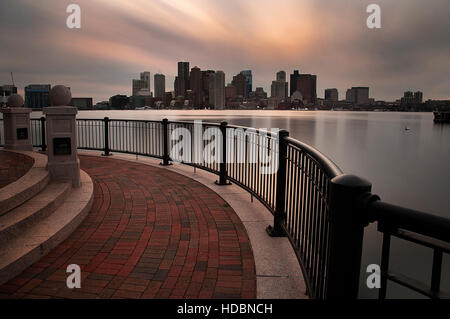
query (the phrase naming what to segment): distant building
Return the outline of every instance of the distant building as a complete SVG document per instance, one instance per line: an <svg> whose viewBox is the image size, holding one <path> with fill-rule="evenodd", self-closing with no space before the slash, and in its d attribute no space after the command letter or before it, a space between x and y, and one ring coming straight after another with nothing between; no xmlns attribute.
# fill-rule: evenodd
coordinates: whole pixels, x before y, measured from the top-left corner
<svg viewBox="0 0 450 319"><path fill-rule="evenodd" d="M80 110L92 110L93 108L93 99L91 98L72 98L70 105L76 107Z"/></svg>
<svg viewBox="0 0 450 319"><path fill-rule="evenodd" d="M406 106L415 106L419 104L423 103L423 93L419 91L415 92L414 93L410 91L406 91L400 101L401 105Z"/></svg>
<svg viewBox="0 0 450 319"><path fill-rule="evenodd" d="M267 94L262 87L258 87L255 89L254 96L255 98L259 100L264 99L268 98L267 97Z"/></svg>
<svg viewBox="0 0 450 319"><path fill-rule="evenodd" d="M140 74L140 79L133 79L132 82L132 96L136 96L139 91L144 89L145 90L149 90L150 92L150 72L146 71Z"/></svg>
<svg viewBox="0 0 450 319"><path fill-rule="evenodd" d="M242 96L247 97L248 97L252 91L252 71L250 70L243 70L245 71L241 71L240 73L245 76L245 94Z"/></svg>
<svg viewBox="0 0 450 319"><path fill-rule="evenodd" d="M214 107L214 109L220 110L224 109L225 105L225 75L223 71L218 71L209 76L210 81L209 92L209 100L210 104Z"/></svg>
<svg viewBox="0 0 450 319"><path fill-rule="evenodd" d="M110 108L115 109L123 110L128 108L130 100L126 95L116 95L111 97L109 102Z"/></svg>
<svg viewBox="0 0 450 319"><path fill-rule="evenodd" d="M294 70L293 74L290 75L290 87L289 96L293 96L292 95L296 90L297 92L297 81L300 76L300 74L298 70Z"/></svg>
<svg viewBox="0 0 450 319"><path fill-rule="evenodd" d="M178 74L175 80L174 86L175 90L175 95L176 97L180 96L184 97L186 93L186 90L190 89L189 88L189 62L178 62Z"/></svg>
<svg viewBox="0 0 450 319"><path fill-rule="evenodd" d="M201 68L195 67L191 69L189 83L190 81L190 89L192 92L192 103L194 108L199 108L203 106L203 88L202 73L200 69Z"/></svg>
<svg viewBox="0 0 450 319"><path fill-rule="evenodd" d="M233 77L232 84L236 89L238 98L246 98L250 95L247 93L247 89L246 76L242 73L240 73Z"/></svg>
<svg viewBox="0 0 450 319"><path fill-rule="evenodd" d="M161 74L155 74L154 77L154 94L155 98L163 99L164 98L165 88L165 75Z"/></svg>
<svg viewBox="0 0 450 319"><path fill-rule="evenodd" d="M288 84L286 81L286 73L283 71L279 71L276 76L276 81L272 81L271 90L271 97L273 98L282 99L286 99L288 95Z"/></svg>
<svg viewBox="0 0 450 319"><path fill-rule="evenodd" d="M339 101L338 90L336 88L332 88L330 89L326 89L324 95L324 99L328 101L332 101L336 102Z"/></svg>
<svg viewBox="0 0 450 319"><path fill-rule="evenodd" d="M215 73L216 72L212 70L208 70L206 71L202 71L202 85L204 97L203 95L203 101L204 105L207 104L208 104L209 100L209 77L210 75Z"/></svg>
<svg viewBox="0 0 450 319"><path fill-rule="evenodd" d="M290 75L290 97L296 91L300 91L303 96L303 100L305 104L315 104L317 99L317 76L310 74L301 74L298 70L294 70L294 73Z"/></svg>
<svg viewBox="0 0 450 319"><path fill-rule="evenodd" d="M305 104L315 104L317 99L317 95L316 91L317 85L317 77L316 75L306 74L301 74L299 78L297 80L297 90L301 92L303 96L303 100Z"/></svg>
<svg viewBox="0 0 450 319"><path fill-rule="evenodd" d="M33 84L25 87L24 92L25 90L25 106L34 109L41 109L44 107L50 106L49 91L50 93L51 85L49 84Z"/></svg>
<svg viewBox="0 0 450 319"><path fill-rule="evenodd" d="M347 90L346 95L346 100L354 105L366 105L370 104L369 95L369 87L351 87L353 88Z"/></svg>
<svg viewBox="0 0 450 319"><path fill-rule="evenodd" d="M227 85L225 89L225 95L226 101L232 101L236 99L237 97L237 90L235 86L231 85Z"/></svg>

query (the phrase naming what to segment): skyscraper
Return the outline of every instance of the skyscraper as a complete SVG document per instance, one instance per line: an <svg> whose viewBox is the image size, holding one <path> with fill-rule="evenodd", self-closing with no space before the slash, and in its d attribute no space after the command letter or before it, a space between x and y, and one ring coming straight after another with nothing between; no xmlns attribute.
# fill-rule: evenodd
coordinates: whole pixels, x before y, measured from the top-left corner
<svg viewBox="0 0 450 319"><path fill-rule="evenodd" d="M233 77L232 84L235 88L236 87L237 92L237 96L241 98L248 98L246 77L242 72Z"/></svg>
<svg viewBox="0 0 450 319"><path fill-rule="evenodd" d="M140 79L144 81L145 81L146 86L145 89L151 90L150 72L149 71L145 71L140 74Z"/></svg>
<svg viewBox="0 0 450 319"><path fill-rule="evenodd" d="M203 88L202 73L200 69L201 68L195 67L191 69L190 76L190 89L192 90L193 98L193 104L194 108L198 108L202 106L203 106Z"/></svg>
<svg viewBox="0 0 450 319"><path fill-rule="evenodd" d="M286 81L286 73L283 71L279 71L276 75L276 81L272 81L271 90L271 96L272 98L285 99L287 98L288 88L288 84Z"/></svg>
<svg viewBox="0 0 450 319"><path fill-rule="evenodd" d="M155 74L154 77L154 94L156 98L164 99L165 87L165 75L161 74Z"/></svg>
<svg viewBox="0 0 450 319"><path fill-rule="evenodd" d="M209 75L210 82L209 95L209 99L210 103L215 109L219 110L223 110L225 106L225 75L223 71L218 71Z"/></svg>
<svg viewBox="0 0 450 319"><path fill-rule="evenodd" d="M140 79L133 79L132 82L132 96L136 96L137 95L139 91L144 90L148 91L148 95L150 95L150 72L146 71L140 73Z"/></svg>
<svg viewBox="0 0 450 319"><path fill-rule="evenodd" d="M292 95L296 90L297 92L297 81L300 76L300 74L298 70L294 70L294 73L290 75L290 89L289 96L293 96Z"/></svg>
<svg viewBox="0 0 450 319"><path fill-rule="evenodd" d="M186 92L189 88L189 62L178 62L178 74L175 81L175 93L176 97L181 96L185 96Z"/></svg>
<svg viewBox="0 0 450 319"><path fill-rule="evenodd" d="M312 104L316 103L317 98L317 94L316 90L317 86L317 77L316 75L306 74L300 74L298 78L297 79L297 90L301 92L302 94L304 103L308 104Z"/></svg>
<svg viewBox="0 0 450 319"><path fill-rule="evenodd" d="M250 70L243 70L245 71L241 71L240 73L245 76L245 94L242 96L247 97L248 97L252 91L252 71Z"/></svg>

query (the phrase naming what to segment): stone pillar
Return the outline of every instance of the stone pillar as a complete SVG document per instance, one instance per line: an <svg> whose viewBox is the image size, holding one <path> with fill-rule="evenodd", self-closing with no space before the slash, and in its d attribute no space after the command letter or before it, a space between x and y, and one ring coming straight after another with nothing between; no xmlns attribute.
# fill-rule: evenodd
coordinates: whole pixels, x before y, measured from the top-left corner
<svg viewBox="0 0 450 319"><path fill-rule="evenodd" d="M51 107L47 107L43 108L43 112L46 116L46 130L48 150L48 168L51 178L58 180L62 179L71 180L73 187L80 187L80 166L77 154L77 140L76 121L77 107L67 106L71 101L71 92L66 86L58 85L51 89L50 94Z"/></svg>
<svg viewBox="0 0 450 319"><path fill-rule="evenodd" d="M24 107L24 100L19 94L12 94L8 99L6 108L0 109L3 114L4 124L5 149L16 150L32 151L33 149L31 141L30 120L30 114L32 111L30 108Z"/></svg>

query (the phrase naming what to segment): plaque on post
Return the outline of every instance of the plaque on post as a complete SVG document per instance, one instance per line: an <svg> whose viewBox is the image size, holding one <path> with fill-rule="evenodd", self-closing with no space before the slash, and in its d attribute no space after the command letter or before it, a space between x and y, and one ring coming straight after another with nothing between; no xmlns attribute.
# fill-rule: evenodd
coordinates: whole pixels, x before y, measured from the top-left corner
<svg viewBox="0 0 450 319"><path fill-rule="evenodd" d="M77 107L68 106L71 100L71 92L66 86L58 85L51 89L50 94L50 99L52 106L44 108L43 111L46 116L46 130L48 145L48 168L52 179L64 179L71 180L73 187L80 187L80 166L77 154L76 113L77 115Z"/></svg>

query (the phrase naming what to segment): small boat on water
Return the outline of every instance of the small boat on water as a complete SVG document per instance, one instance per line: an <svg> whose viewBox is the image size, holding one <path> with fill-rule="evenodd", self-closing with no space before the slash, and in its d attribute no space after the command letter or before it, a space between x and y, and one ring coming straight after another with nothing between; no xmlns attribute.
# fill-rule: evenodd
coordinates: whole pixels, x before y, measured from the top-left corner
<svg viewBox="0 0 450 319"><path fill-rule="evenodd" d="M434 111L434 122L437 123L450 123L450 111Z"/></svg>

